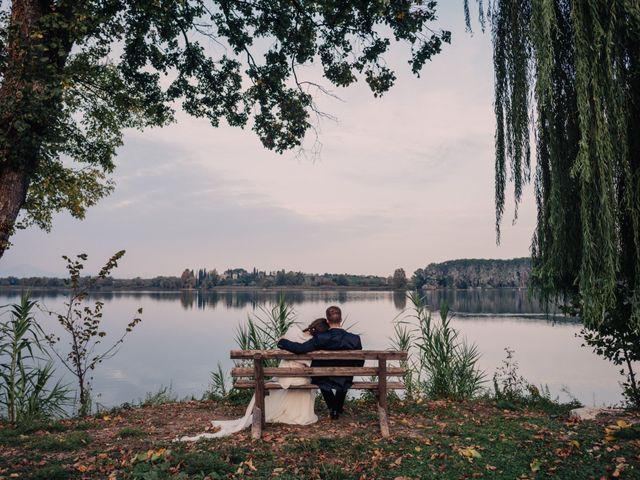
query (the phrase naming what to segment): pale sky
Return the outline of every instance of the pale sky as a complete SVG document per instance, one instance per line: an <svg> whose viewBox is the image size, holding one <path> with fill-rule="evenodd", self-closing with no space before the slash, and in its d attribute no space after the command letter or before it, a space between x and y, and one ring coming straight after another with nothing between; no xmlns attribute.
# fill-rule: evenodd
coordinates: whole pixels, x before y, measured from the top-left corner
<svg viewBox="0 0 640 480"><path fill-rule="evenodd" d="M423 68L420 79L411 75L406 47L396 45L386 59L399 76L393 89L381 98L374 98L363 80L346 89L333 89L342 100L317 98L322 110L334 115L338 121L322 120L319 126L320 155L299 156L294 151L279 155L264 149L251 129L213 128L205 121L179 114L177 123L162 129L127 132L116 161L116 191L87 212L86 220L78 221L65 214L56 215L51 234L33 228L14 235L14 245L0 261L0 275L64 275L62 255L89 254L89 273L93 273L114 251L128 250L114 277L179 275L185 267L223 270L232 267L342 273L389 275L400 266L410 273L430 263L459 258L510 258L528 255L536 216L531 186L526 189L517 224L512 224L513 206L509 199L499 247L495 243L493 77L490 35L465 33L461 0L439 5L440 18L433 26L452 30L452 43ZM330 86L313 67L305 70L306 77ZM310 151L314 146L314 135L310 133L304 146Z"/></svg>

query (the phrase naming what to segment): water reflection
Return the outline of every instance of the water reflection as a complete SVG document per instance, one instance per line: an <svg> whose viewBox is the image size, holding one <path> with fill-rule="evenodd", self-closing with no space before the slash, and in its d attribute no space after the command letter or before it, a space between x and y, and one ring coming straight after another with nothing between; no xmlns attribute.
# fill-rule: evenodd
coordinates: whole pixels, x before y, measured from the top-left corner
<svg viewBox="0 0 640 480"><path fill-rule="evenodd" d="M235 290L160 292L92 292L92 297L100 300L127 299L142 299L157 302L179 302L184 310L200 310L215 309L221 306L227 309L255 309L259 306L275 302L280 296L284 296L286 301L292 305L311 304L343 304L357 302L370 302L391 301L398 312L407 308L407 297L404 291L362 291L340 290L289 290L235 289ZM555 309L546 310L536 299L530 297L526 289L471 289L467 290L429 290L424 293L430 309L437 310L442 302L447 300L450 310L463 314L510 315L542 315L555 313ZM59 299L65 296L64 291L43 290L32 292L36 297L46 299ZM0 295L13 295L9 291Z"/></svg>

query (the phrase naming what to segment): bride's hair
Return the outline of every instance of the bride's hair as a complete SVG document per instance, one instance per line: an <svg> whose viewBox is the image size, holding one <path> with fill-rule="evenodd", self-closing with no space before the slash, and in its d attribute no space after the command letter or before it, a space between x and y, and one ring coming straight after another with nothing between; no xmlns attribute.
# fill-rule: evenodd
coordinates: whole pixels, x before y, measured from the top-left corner
<svg viewBox="0 0 640 480"><path fill-rule="evenodd" d="M325 332L329 330L329 324L325 318L318 318L311 323L308 327L303 330L303 332L307 332L313 336L317 335L317 334Z"/></svg>

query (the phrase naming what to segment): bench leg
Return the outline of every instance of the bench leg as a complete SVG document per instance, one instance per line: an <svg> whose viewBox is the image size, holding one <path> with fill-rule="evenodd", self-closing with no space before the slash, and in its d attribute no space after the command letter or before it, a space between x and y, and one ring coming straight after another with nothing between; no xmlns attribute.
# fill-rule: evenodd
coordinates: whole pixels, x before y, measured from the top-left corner
<svg viewBox="0 0 640 480"><path fill-rule="evenodd" d="M381 433L383 437L390 437L390 432L388 420L388 413L385 408L378 403L378 412L379 416L380 426Z"/></svg>
<svg viewBox="0 0 640 480"><path fill-rule="evenodd" d="M262 410L258 406L254 406L253 410L252 425L252 439L260 439L262 434L263 420L262 422L263 415Z"/></svg>
<svg viewBox="0 0 640 480"><path fill-rule="evenodd" d="M387 367L385 358L379 358L378 363L379 368L378 375L378 388L377 392L378 402L378 410L380 422L380 429L383 437L388 437L390 434L388 419L387 388Z"/></svg>

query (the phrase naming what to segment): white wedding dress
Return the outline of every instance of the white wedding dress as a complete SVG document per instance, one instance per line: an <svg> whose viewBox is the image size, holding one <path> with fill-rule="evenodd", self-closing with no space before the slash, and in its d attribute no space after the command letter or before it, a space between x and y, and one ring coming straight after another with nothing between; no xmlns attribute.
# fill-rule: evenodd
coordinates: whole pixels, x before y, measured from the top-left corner
<svg viewBox="0 0 640 480"><path fill-rule="evenodd" d="M302 425L307 425L317 422L318 418L314 411L315 390L287 390L290 386L310 383L310 379L306 377L282 377L269 380L281 384L282 390L270 390L269 395L265 395L265 421L269 423L280 423ZM212 425L216 431L211 433L204 433L191 437L187 436L177 439L181 441L195 441L199 440L224 437L249 427L252 422L252 412L255 400L254 394L247 408L244 417L234 420L211 421ZM302 343L311 338L297 327L293 325L283 337L291 341ZM279 366L292 368L309 366L310 361L294 361L282 360Z"/></svg>

